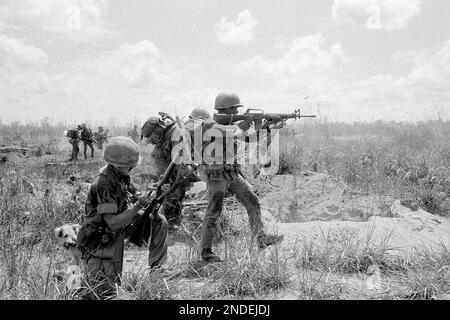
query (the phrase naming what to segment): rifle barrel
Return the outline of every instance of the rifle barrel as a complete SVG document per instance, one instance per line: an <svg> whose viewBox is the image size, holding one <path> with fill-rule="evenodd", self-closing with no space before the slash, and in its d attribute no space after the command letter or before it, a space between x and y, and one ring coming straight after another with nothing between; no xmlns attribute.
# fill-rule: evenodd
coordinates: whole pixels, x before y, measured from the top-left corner
<svg viewBox="0 0 450 320"><path fill-rule="evenodd" d="M297 114L295 113L268 113L264 114L264 116L269 118L276 117L289 118L293 118L297 117Z"/></svg>

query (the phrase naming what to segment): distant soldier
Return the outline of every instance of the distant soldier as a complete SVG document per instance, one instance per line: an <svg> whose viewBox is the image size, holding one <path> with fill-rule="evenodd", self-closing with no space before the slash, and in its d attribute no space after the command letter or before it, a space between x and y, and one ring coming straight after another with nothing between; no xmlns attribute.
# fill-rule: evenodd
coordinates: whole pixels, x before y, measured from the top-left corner
<svg viewBox="0 0 450 320"><path fill-rule="evenodd" d="M99 174L90 187L85 206L86 212L83 223L77 237L77 241L83 252L83 259L86 265L88 287L95 291L95 298L106 299L114 296L116 284L120 285L123 266L124 252L124 240L130 233L132 224L138 221L141 209L145 208L152 200L152 195L139 197L128 173L140 162L139 147L129 137L113 137L105 147L104 152L104 159L108 164L101 169ZM148 264L150 268L157 269L165 262L167 255L167 220L161 215L155 215L152 222L151 236L148 240ZM88 295L84 297L89 299L93 295Z"/></svg>
<svg viewBox="0 0 450 320"><path fill-rule="evenodd" d="M81 140L83 141L84 147L84 158L87 159L87 147L88 145L91 150L91 157L94 158L94 150L93 143L95 143L95 142L91 129L87 128L86 124L80 124L78 127L79 130L81 130Z"/></svg>
<svg viewBox="0 0 450 320"><path fill-rule="evenodd" d="M77 156L79 152L79 146L80 138L79 133L77 129L70 129L72 130L67 130L64 132L64 136L69 138L69 142L72 146L72 151L71 156L69 161L79 160L77 158Z"/></svg>
<svg viewBox="0 0 450 320"><path fill-rule="evenodd" d="M139 143L140 140L140 136L138 130L138 125L134 125L133 129L128 132L128 135L134 142Z"/></svg>
<svg viewBox="0 0 450 320"><path fill-rule="evenodd" d="M106 143L107 141L107 132L105 131L104 130L103 126L99 126L98 129L99 129L98 132L96 132L95 131L94 136L97 146L98 149L101 150L103 149L103 143Z"/></svg>
<svg viewBox="0 0 450 320"><path fill-rule="evenodd" d="M112 137L109 135L109 129L106 129L105 132L105 136L104 143L108 143L108 138Z"/></svg>

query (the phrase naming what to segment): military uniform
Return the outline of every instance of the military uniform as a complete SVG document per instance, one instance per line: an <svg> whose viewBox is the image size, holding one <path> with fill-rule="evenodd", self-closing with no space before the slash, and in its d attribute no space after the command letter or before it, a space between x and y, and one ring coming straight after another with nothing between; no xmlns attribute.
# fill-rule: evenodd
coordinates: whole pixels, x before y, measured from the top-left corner
<svg viewBox="0 0 450 320"><path fill-rule="evenodd" d="M131 202L136 190L130 181L130 177L122 174L112 166L109 165L102 169L99 175L91 186L87 197L85 223L91 223L97 225L105 225L106 223L103 217L104 213L115 214L120 214L126 210ZM124 226L116 230L109 233L109 242L102 244L90 251L86 259L88 278L88 284L93 288L100 298L106 298L115 292L115 284L120 284L120 278L123 266L124 248L124 240L131 224L137 220L138 216L137 214L129 226ZM159 215L153 220L151 238L149 242L149 267L158 267L165 261L167 254L167 221L163 216Z"/></svg>
<svg viewBox="0 0 450 320"><path fill-rule="evenodd" d="M91 150L91 157L94 158L94 149L93 144L94 142L93 135L90 129L84 127L81 132L81 140L83 141L84 149L84 156L86 160L87 158L87 146L88 148L88 145Z"/></svg>
<svg viewBox="0 0 450 320"><path fill-rule="evenodd" d="M198 177L193 174L187 166L183 164L179 164L174 167L171 176L171 180L174 182L178 175L177 185L172 192L167 195L160 207L160 213L166 217L170 226L178 225L181 221L182 202L185 196L186 190L193 182L199 181ZM171 162L171 156L173 145L172 137L177 134L178 129L173 123L164 133L160 143L155 146L151 154L153 167L154 167L157 175L162 176Z"/></svg>
<svg viewBox="0 0 450 320"><path fill-rule="evenodd" d="M96 141L97 147L99 150L103 150L103 143L106 142L107 142L107 133L101 129L99 129L99 131L94 133L94 137Z"/></svg>
<svg viewBox="0 0 450 320"><path fill-rule="evenodd" d="M209 199L204 219L202 233L202 248L207 250L211 248L216 229L217 221L222 211L224 198L227 192L236 196L236 198L245 208L249 217L250 225L252 232L255 236L263 236L264 234L261 216L261 209L258 198L250 184L244 179L240 171L240 165L236 163L236 159L234 157L235 163L215 164L201 164L198 168L198 172L201 179L206 182L208 191ZM225 138L225 131L232 128L237 130L238 126L225 126L217 124L214 120L210 119L204 122L203 129L203 133L210 129L219 129ZM224 161L226 160L225 147L224 145ZM236 143L232 145L237 148Z"/></svg>
<svg viewBox="0 0 450 320"><path fill-rule="evenodd" d="M261 209L258 197L253 190L250 184L246 181L241 172L241 168L238 162L238 139L243 138L242 134L249 129L252 123L244 120L236 124L224 125L219 124L212 119L205 119L202 126L203 136L209 136L208 131L222 134L222 142L220 142L214 133L210 135L214 137L214 142L203 141L202 151L203 155L203 162L198 168L198 172L201 179L206 182L208 193L208 204L206 210L202 228L202 259L208 262L220 261L220 258L213 253L211 249L217 226L217 221L223 209L223 201L227 191L235 195L237 200L244 206L247 212L252 233L256 239L260 248L277 243L283 239L283 236L273 235L269 235L264 232L261 216ZM236 114L238 108L243 106L240 102L239 98L236 94L229 92L222 92L216 97L215 104L215 109L230 114ZM209 149L211 143L216 146L221 143L222 155L208 154L210 150L221 150L216 148ZM231 145L233 150L228 150ZM235 140L230 143L229 139ZM211 156L210 160L207 156Z"/></svg>
<svg viewBox="0 0 450 320"><path fill-rule="evenodd" d="M71 156L70 160L77 160L77 158L79 151L79 146L80 138L77 130L70 130L69 137L69 142L72 146L72 149Z"/></svg>

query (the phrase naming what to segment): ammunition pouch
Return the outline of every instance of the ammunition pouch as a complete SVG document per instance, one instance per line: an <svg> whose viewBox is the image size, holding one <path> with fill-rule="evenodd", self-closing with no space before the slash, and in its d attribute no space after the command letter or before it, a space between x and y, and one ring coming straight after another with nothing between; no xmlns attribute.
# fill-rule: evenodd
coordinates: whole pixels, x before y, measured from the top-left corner
<svg viewBox="0 0 450 320"><path fill-rule="evenodd" d="M79 247L83 253L83 258L87 258L90 254L90 253L99 248L105 247L114 242L118 235L118 232L115 232L106 226L98 226L92 223L84 223L81 227L78 233L77 238L77 243Z"/></svg>

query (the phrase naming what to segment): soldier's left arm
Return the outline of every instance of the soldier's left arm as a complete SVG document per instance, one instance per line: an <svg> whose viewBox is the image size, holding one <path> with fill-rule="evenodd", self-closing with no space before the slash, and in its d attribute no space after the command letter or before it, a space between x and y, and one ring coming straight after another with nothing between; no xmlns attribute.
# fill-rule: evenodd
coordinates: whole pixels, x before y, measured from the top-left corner
<svg viewBox="0 0 450 320"><path fill-rule="evenodd" d="M98 189L97 196L98 201L97 212L103 216L104 220L110 229L111 228L114 232L134 222L137 218L138 213L142 206L137 204L130 208L122 212L118 212L120 203L123 199L118 199L113 195L114 193L108 187L100 188Z"/></svg>
<svg viewBox="0 0 450 320"><path fill-rule="evenodd" d="M122 228L124 228L137 220L139 211L142 207L137 202L134 206L120 213L105 212L104 217L105 221L108 225L113 231L117 231Z"/></svg>

